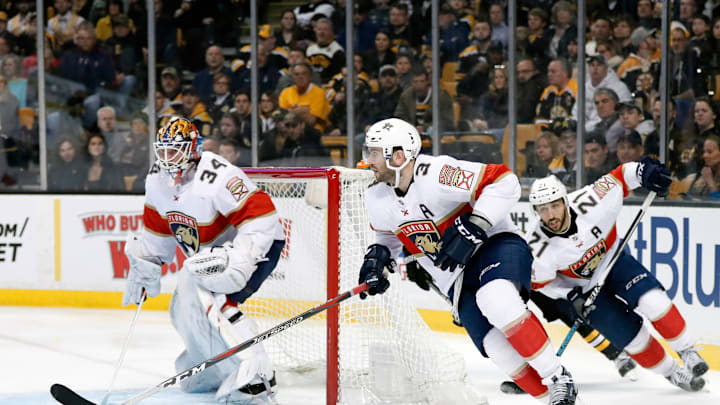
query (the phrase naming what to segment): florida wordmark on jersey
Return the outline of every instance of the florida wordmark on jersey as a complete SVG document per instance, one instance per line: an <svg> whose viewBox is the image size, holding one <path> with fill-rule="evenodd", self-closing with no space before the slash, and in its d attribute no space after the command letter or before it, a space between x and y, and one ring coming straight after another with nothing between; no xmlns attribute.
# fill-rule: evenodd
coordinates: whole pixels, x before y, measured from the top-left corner
<svg viewBox="0 0 720 405"><path fill-rule="evenodd" d="M268 240L283 239L282 229L273 203L268 195L254 184L241 169L231 164L222 157L210 152L203 152L199 164L190 175L191 180L174 186L168 181L169 177L154 166L146 180L146 198L143 217L144 227L142 236L143 246L143 255L159 257L164 262L171 262L175 252L175 245L179 246L187 257L192 256L204 247L218 246L227 241L232 241L238 232L266 234Z"/></svg>
<svg viewBox="0 0 720 405"><path fill-rule="evenodd" d="M448 156L430 156L421 154L416 158L413 181L404 195L398 195L395 189L386 183L375 183L364 194L372 228L376 231L376 243L387 246L395 257L399 256L403 245L431 275L439 289L446 294L460 273L440 270L432 264L440 248L440 240L442 235L458 216L470 212L485 218L492 226L487 233L489 237L502 232L521 233L509 218L509 211L520 198L520 186L517 178L506 165L487 164L457 160Z"/></svg>
<svg viewBox="0 0 720 405"><path fill-rule="evenodd" d="M581 286L586 291L596 284L598 279L604 272L610 259L618 246L618 233L616 221L622 207L623 199L631 190L640 186L640 180L637 175L638 162L631 162L619 166L593 183L569 194L568 199L572 219L570 228L562 235L555 234L542 227L540 221L527 233L526 238L533 252L533 287L553 298L565 298L572 287Z"/></svg>

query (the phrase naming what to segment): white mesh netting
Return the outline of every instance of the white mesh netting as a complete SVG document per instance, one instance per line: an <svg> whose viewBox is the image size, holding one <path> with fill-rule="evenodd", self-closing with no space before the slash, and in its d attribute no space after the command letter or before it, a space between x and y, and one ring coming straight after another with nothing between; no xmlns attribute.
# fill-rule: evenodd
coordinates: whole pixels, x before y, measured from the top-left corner
<svg viewBox="0 0 720 405"><path fill-rule="evenodd" d="M437 339L415 309L409 305L402 288L390 288L385 294L364 300L354 297L342 303L339 309L339 339L338 404L446 404L450 403L479 404L484 400L465 384L465 369L463 356L437 345ZM261 331L327 300L327 180L323 178L303 178L253 173L252 179L270 195L280 215L286 238L286 246L276 269L260 289L243 307L244 313L257 319ZM374 239L364 204L363 192L372 181L372 173L368 171L336 168L340 175L339 292L347 291L358 284L358 275L366 248ZM326 367L326 314L323 313L264 342L277 370L303 372ZM391 275L391 285L403 282L398 275Z"/></svg>

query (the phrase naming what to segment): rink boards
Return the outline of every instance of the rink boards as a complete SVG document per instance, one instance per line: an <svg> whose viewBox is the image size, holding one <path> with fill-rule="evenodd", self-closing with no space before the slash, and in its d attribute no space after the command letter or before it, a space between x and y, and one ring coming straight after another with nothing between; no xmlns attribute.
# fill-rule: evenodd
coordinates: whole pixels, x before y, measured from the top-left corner
<svg viewBox="0 0 720 405"><path fill-rule="evenodd" d="M142 226L143 196L35 195L1 195L0 200L0 279L0 305L26 305L119 308L128 263L122 251L127 232L137 232ZM657 276L688 321L689 326L703 344L720 346L720 323L715 322L720 314L720 218L716 208L653 206L649 211L628 244L628 251ZM460 331L451 325L446 305L442 300L407 283L403 283L414 304L431 327L437 330ZM175 285L175 273L182 265L182 254L175 262L166 266L161 296L147 301L146 308L160 310L167 309L170 295ZM304 301L309 306L321 300L315 286L300 286L292 297L265 297L261 299ZM520 203L511 210L511 218L525 232L535 220L527 203ZM622 236L639 206L629 205L623 209L618 224ZM298 280L311 279L302 275L303 271L325 271L307 266L296 266ZM301 257L303 250L289 253ZM720 364L714 362L714 369L720 369Z"/></svg>

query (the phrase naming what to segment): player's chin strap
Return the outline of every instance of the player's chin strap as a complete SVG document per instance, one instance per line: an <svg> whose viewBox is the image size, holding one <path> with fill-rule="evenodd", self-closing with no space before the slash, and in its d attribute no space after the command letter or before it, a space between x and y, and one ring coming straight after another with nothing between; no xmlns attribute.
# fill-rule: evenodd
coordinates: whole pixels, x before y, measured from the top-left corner
<svg viewBox="0 0 720 405"><path fill-rule="evenodd" d="M406 156L406 160L400 166L396 167L392 166L390 162L390 159L386 159L385 162L386 163L386 167L394 171L395 173L395 183L394 181L393 187L398 187L400 183L400 179L401 171L404 167L406 167L411 160L411 159Z"/></svg>

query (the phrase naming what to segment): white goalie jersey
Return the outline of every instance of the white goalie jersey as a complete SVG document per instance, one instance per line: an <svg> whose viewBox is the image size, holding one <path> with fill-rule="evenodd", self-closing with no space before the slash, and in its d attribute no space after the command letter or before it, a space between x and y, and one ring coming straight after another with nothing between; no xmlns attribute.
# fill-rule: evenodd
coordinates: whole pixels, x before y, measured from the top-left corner
<svg viewBox="0 0 720 405"><path fill-rule="evenodd" d="M533 287L549 297L565 299L570 290L577 286L582 286L586 291L596 284L598 278L605 271L608 262L618 247L618 233L616 221L623 204L623 200L631 190L641 186L637 173L638 163L630 162L619 166L593 183L569 194L567 198L570 207L571 223L570 229L560 236L543 229L540 221L527 233L526 238L533 252Z"/></svg>
<svg viewBox="0 0 720 405"><path fill-rule="evenodd" d="M375 183L364 193L371 226L376 232L376 242L389 248L394 258L400 255L403 245L415 256L422 267L430 273L439 289L446 294L460 272L443 271L434 266L433 262L439 250L439 243L442 235L458 216L470 212L485 218L492 226L487 233L488 237L503 232L520 233L509 217L509 211L520 198L520 186L517 178L505 164L487 164L457 160L448 156L434 157L420 154L416 159L414 177L405 195L398 195L393 187L385 183Z"/></svg>
<svg viewBox="0 0 720 405"><path fill-rule="evenodd" d="M231 164L222 157L210 152L203 152L191 181L174 186L168 183L168 177L154 166L146 180L146 198L143 216L144 228L142 232L143 256L160 258L164 262L172 262L177 245L188 258L205 247L217 246L234 239L239 232L251 236L256 243L269 248L273 241L284 239L275 207L267 193L258 188L241 169Z"/></svg>

